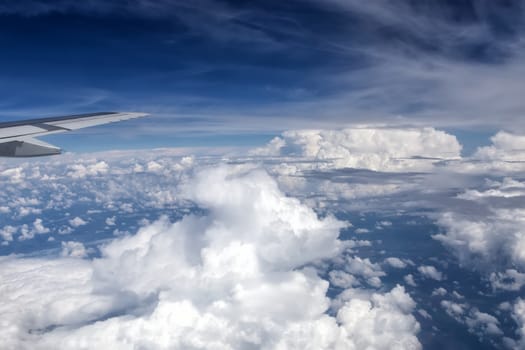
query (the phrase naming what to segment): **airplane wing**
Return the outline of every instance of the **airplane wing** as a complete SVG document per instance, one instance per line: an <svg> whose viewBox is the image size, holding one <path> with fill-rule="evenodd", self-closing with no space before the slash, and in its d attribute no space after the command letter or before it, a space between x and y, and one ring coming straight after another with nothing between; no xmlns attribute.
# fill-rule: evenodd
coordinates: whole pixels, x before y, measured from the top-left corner
<svg viewBox="0 0 525 350"><path fill-rule="evenodd" d="M0 156L9 157L28 157L60 154L62 149L46 143L35 138L35 137L69 131L99 125L131 119L145 116L148 114L142 113L106 112L95 113L46 118L8 122L0 122Z"/></svg>

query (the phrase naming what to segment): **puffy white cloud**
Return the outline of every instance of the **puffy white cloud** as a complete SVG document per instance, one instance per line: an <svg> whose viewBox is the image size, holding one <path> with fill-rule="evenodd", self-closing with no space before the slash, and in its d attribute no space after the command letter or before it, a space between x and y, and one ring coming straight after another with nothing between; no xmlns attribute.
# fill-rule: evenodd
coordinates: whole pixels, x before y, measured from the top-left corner
<svg viewBox="0 0 525 350"><path fill-rule="evenodd" d="M87 222L78 216L68 221L70 225L76 228L87 224Z"/></svg>
<svg viewBox="0 0 525 350"><path fill-rule="evenodd" d="M20 236L18 236L18 240L26 240L34 238L38 234L45 234L50 232L50 229L44 226L42 219L38 218L30 225L26 224L21 225L18 229L14 227L7 225L9 226L4 227L4 233L8 234L5 238L12 237L13 233L20 232Z"/></svg>
<svg viewBox="0 0 525 350"><path fill-rule="evenodd" d="M457 196L465 201L463 212L454 213L448 211L442 214L438 220L438 224L445 228L445 232L432 236L454 252L462 264L472 266L486 271L492 274L490 278L493 287L502 289L509 288L519 288L518 285L522 284L519 274L525 269L525 211L524 192L525 182L506 177L500 181L486 180L485 184L478 189L468 189ZM504 283L505 276L511 278L515 283ZM495 273L504 270L508 272Z"/></svg>
<svg viewBox="0 0 525 350"><path fill-rule="evenodd" d="M353 275L344 271L340 270L333 270L329 272L330 283L335 286L341 288L349 288L360 285L360 283L358 279Z"/></svg>
<svg viewBox="0 0 525 350"><path fill-rule="evenodd" d="M469 332L476 335L481 341L486 337L496 337L503 336L503 332L500 328L500 323L498 319L492 315L481 311L476 308L472 308L466 303L459 303L448 300L442 300L440 304L441 306L447 314L458 322L467 326Z"/></svg>
<svg viewBox="0 0 525 350"><path fill-rule="evenodd" d="M81 242L69 241L67 242L61 242L62 249L61 254L61 256L66 257L78 258L82 258L86 257L88 253L85 247Z"/></svg>
<svg viewBox="0 0 525 350"><path fill-rule="evenodd" d="M266 148L258 149L253 153L278 156L289 155L305 157L323 162L318 164L319 167L335 168L361 168L379 171L399 171L432 169L432 158L447 159L460 157L461 146L454 136L433 128L397 128L369 127L365 126L340 130L298 130L285 132L282 136L271 141Z"/></svg>
<svg viewBox="0 0 525 350"><path fill-rule="evenodd" d="M417 287L417 285L412 274L407 274L409 275L404 276L404 280L406 284L412 287Z"/></svg>
<svg viewBox="0 0 525 350"><path fill-rule="evenodd" d="M444 213L439 220L439 224L446 228L446 233L435 235L434 238L440 241L455 253L462 263L487 268L505 267L505 261L510 261L521 268L525 268L525 232L522 225L525 221L525 209L493 209L491 214L483 217L474 216L470 217L451 213Z"/></svg>
<svg viewBox="0 0 525 350"><path fill-rule="evenodd" d="M67 175L73 178L84 178L88 176L95 176L105 174L109 171L109 165L104 161L100 161L93 164L84 165L80 163L71 165L68 167L69 171Z"/></svg>
<svg viewBox="0 0 525 350"><path fill-rule="evenodd" d="M525 171L525 164L523 161L525 158L525 135L514 134L504 131L500 131L491 137L492 145L488 146L479 147L471 157L463 162L457 162L453 164L449 164L449 168L454 171L472 173L497 174L507 176L514 173Z"/></svg>
<svg viewBox="0 0 525 350"><path fill-rule="evenodd" d="M362 277L369 285L377 288L381 286L381 281L380 277L387 275L385 273L377 263L373 263L367 258L361 258L357 256L347 256L345 259L343 264L344 270L354 275Z"/></svg>
<svg viewBox="0 0 525 350"><path fill-rule="evenodd" d="M220 167L203 170L184 186L185 196L203 209L203 214L190 214L174 223L164 218L143 227L135 234L117 238L101 247L101 257L93 260L70 258L86 256L85 247L77 242L63 242L62 257L34 259L11 257L0 259L0 292L5 298L0 307L3 325L0 334L6 348L89 348L252 349L364 349L421 349L416 336L420 328L412 313L416 304L400 285L385 294L348 289L333 317L327 313L332 304L327 296L328 285L311 266L319 260L336 258L345 246L338 240L339 230L347 225L331 216L320 217L311 209L297 199L284 195L270 176L262 171L236 167ZM366 259L348 257L348 275L354 272L369 279L383 275L379 267Z"/></svg>
<svg viewBox="0 0 525 350"><path fill-rule="evenodd" d="M443 276L442 272L438 271L434 266L429 265L425 265L423 266L419 266L417 269L420 274L427 278L433 279L437 281L439 281L443 280L444 276Z"/></svg>
<svg viewBox="0 0 525 350"><path fill-rule="evenodd" d="M110 226L114 226L115 224L116 217L114 216L110 217L107 217L105 221L106 225Z"/></svg>
<svg viewBox="0 0 525 350"><path fill-rule="evenodd" d="M459 322L461 322L461 318L464 313L465 313L466 305L464 304L455 303L455 302L447 300L442 300L440 304L447 314L455 319Z"/></svg>
<svg viewBox="0 0 525 350"><path fill-rule="evenodd" d="M445 288L441 287L438 288L433 290L432 294L430 295L435 296L445 296L447 294L447 290Z"/></svg>
<svg viewBox="0 0 525 350"><path fill-rule="evenodd" d="M4 241L12 241L13 239L13 234L14 234L19 230L15 227L10 225L7 225L0 229L0 235Z"/></svg>
<svg viewBox="0 0 525 350"><path fill-rule="evenodd" d="M525 300L519 297L514 304L512 310L512 316L518 326L516 332L518 336L518 341L508 340L509 346L518 349L525 349Z"/></svg>
<svg viewBox="0 0 525 350"><path fill-rule="evenodd" d="M389 257L385 259L385 263L389 264L392 267L402 269L406 267L407 265L405 262L400 259L396 257Z"/></svg>
<svg viewBox="0 0 525 350"><path fill-rule="evenodd" d="M415 309L415 303L405 291L403 287L398 285L390 292L383 295L375 294L368 300L355 297L345 304L338 312L337 317L350 338L355 345L348 349L420 349L421 346L414 334L418 332L420 327L418 323L410 313Z"/></svg>
<svg viewBox="0 0 525 350"><path fill-rule="evenodd" d="M23 182L26 176L25 175L24 169L21 167L15 167L17 168L12 168L0 171L0 177L4 178L10 182L14 184L17 184Z"/></svg>
<svg viewBox="0 0 525 350"><path fill-rule="evenodd" d="M508 269L503 272L492 272L490 275L490 282L493 289L498 290L515 291L519 291L525 284L525 273L521 273L515 269Z"/></svg>
<svg viewBox="0 0 525 350"><path fill-rule="evenodd" d="M33 222L33 232L36 234L43 234L48 233L50 232L49 228L45 227L43 224L43 223L42 219L38 218Z"/></svg>
<svg viewBox="0 0 525 350"><path fill-rule="evenodd" d="M469 332L476 334L480 339L487 335L490 336L499 336L504 334L500 328L500 323L498 319L491 315L477 310L473 310L466 319L465 322L469 328Z"/></svg>
<svg viewBox="0 0 525 350"><path fill-rule="evenodd" d="M498 161L523 161L525 158L525 135L518 135L503 131L499 131L497 134L491 137L492 145L479 148L474 155L475 158L483 160Z"/></svg>

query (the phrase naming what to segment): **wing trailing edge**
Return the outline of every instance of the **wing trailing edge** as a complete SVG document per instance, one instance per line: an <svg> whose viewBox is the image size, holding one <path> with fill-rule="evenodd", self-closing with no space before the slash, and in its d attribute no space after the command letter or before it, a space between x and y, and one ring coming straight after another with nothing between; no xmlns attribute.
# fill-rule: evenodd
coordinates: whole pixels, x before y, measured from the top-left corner
<svg viewBox="0 0 525 350"><path fill-rule="evenodd" d="M40 140L33 139L29 138L29 139L9 141L8 142L0 143L0 156L7 157L29 157L44 156L60 154L62 149L46 143Z"/></svg>

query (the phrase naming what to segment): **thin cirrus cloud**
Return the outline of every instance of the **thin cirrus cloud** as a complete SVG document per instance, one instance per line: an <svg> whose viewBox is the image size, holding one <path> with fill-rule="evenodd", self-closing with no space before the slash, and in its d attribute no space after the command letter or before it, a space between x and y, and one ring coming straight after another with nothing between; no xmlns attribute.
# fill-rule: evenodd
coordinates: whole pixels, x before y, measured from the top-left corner
<svg viewBox="0 0 525 350"><path fill-rule="evenodd" d="M521 130L524 111L520 92L524 90L523 81L525 50L519 34L523 32L523 8L520 4L507 7L485 1L460 4L444 2L434 6L382 1L372 3L331 1L312 1L301 4L302 11L293 11L295 3L270 7L263 2L242 4L208 1L194 5L177 2L157 2L141 1L112 3L93 1L84 3L27 1L0 7L0 12L7 16L24 13L46 24L46 17L58 13L85 16L88 23L117 15L116 21L130 19L139 23L156 18L165 24L151 29L133 42L110 30L113 46L105 49L108 53L105 63L109 75L119 79L104 80L99 72L88 62L82 67L93 73L86 79L73 65L68 88L61 88L60 73L54 81L60 100L78 104L78 96L86 93L86 87L96 87L98 98L85 98L91 108L133 108L153 112L158 128L146 121L134 132L155 135L193 131L271 132L301 128L328 128L340 124L371 123L497 128ZM57 113L48 98L36 99L38 108L46 114ZM32 107L16 102L3 108L10 116ZM32 76L35 84L45 86L49 82L36 71ZM81 37L87 36L72 25L72 33ZM166 67L161 75L155 68L160 65ZM18 98L6 95L6 102ZM65 68L57 66L55 70L59 73ZM119 86L118 81L128 82Z"/></svg>

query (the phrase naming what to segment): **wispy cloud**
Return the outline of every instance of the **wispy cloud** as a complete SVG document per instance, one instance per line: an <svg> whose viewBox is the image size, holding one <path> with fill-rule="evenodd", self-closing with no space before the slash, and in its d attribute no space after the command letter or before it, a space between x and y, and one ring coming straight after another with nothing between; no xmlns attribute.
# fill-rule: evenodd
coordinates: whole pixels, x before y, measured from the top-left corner
<svg viewBox="0 0 525 350"><path fill-rule="evenodd" d="M34 0L0 5L0 15L44 16L55 13L78 14L89 17L133 18L148 21L172 22L171 29L163 29L162 46L152 47L154 57L172 57L177 63L167 69L131 72L113 80L126 81L126 86L97 86L98 91L111 91L110 98L90 100L89 107L147 110L179 130L278 131L291 128L316 128L361 123L380 123L466 127L474 126L498 129L525 130L523 119L525 112L521 91L525 91L525 44L521 38L525 30L524 5L518 2L507 6L492 1L440 2L376 1L372 2L331 0L281 4L271 4L257 1L242 5L215 1L182 2L178 1L148 1L144 0L107 2L95 1L80 2L58 1L52 3ZM75 105L70 97L87 88L82 86L55 91L59 98ZM42 102L37 108L54 114L56 108ZM14 115L23 108L16 107L2 109ZM194 118L192 123L177 123ZM137 59L145 59L137 52Z"/></svg>

